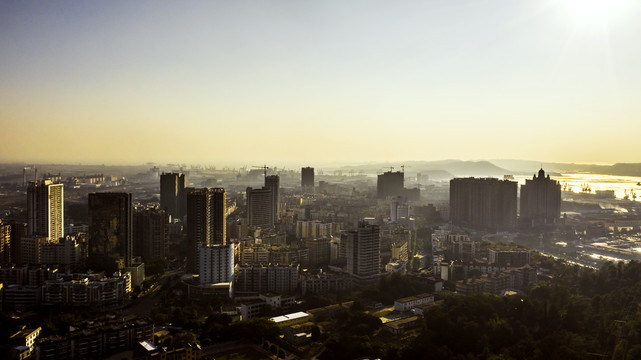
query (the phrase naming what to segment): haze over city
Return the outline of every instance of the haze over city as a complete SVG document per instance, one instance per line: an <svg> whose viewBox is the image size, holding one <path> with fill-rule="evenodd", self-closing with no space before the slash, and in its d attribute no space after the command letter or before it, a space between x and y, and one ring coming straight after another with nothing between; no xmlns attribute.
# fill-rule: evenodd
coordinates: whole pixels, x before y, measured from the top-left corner
<svg viewBox="0 0 641 360"><path fill-rule="evenodd" d="M492 1L318 2L279 1L191 2L67 2L3 1L0 5L0 116L3 129L0 144L0 162L24 162L135 164L149 161L183 163L252 163L260 159L294 163L510 158L551 162L610 163L638 161L641 101L640 3L633 1L566 0Z"/></svg>
<svg viewBox="0 0 641 360"><path fill-rule="evenodd" d="M212 360L473 359L534 360L641 359L641 141L641 0L402 0L301 1L297 0L178 1L156 0L67 1L0 0L0 359L33 360L136 359Z"/></svg>

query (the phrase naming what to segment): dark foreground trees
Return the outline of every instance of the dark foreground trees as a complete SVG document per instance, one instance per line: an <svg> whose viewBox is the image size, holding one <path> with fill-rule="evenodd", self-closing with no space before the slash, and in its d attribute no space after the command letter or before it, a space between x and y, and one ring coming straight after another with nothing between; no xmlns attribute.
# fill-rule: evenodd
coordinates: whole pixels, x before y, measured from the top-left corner
<svg viewBox="0 0 641 360"><path fill-rule="evenodd" d="M449 296L441 306L425 313L421 334L408 343L379 345L371 337L371 333L361 332L356 327L344 336L327 343L326 355L336 358L356 358L360 356L370 356L391 359L595 359L603 358L626 359L641 358L641 265L637 261L628 264L607 264L597 271L565 265L551 283L539 283L529 288L524 294L504 297L482 294L464 297L456 295Z"/></svg>

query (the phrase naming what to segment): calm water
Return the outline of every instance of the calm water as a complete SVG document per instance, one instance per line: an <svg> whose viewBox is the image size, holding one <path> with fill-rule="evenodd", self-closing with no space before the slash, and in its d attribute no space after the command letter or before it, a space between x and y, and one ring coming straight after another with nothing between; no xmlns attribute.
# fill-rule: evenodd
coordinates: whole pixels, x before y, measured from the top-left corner
<svg viewBox="0 0 641 360"><path fill-rule="evenodd" d="M641 186L636 184L641 182L641 177L620 176L616 176L600 174L581 174L571 173L569 174L562 174L559 176L551 176L551 178L560 182L561 184L566 186L566 190L578 193L587 185L593 194L598 190L614 190L617 199L623 199L627 194L631 201L636 194L636 201L641 201ZM514 180L519 182L519 184L525 184L525 179L531 179L531 176L515 176Z"/></svg>

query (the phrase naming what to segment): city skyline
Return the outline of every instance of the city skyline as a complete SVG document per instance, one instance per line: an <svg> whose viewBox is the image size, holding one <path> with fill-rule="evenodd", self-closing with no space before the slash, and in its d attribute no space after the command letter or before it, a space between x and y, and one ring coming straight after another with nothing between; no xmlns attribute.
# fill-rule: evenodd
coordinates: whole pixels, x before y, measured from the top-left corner
<svg viewBox="0 0 641 360"><path fill-rule="evenodd" d="M268 162L288 161L298 164L345 162L513 158L551 162L610 163L637 161L641 86L641 49L639 45L641 4L624 0L607 1L545 0L522 2L490 0L449 3L439 1L302 3L293 1L255 2L146 2L77 3L4 1L0 6L0 93L2 132L0 144L0 162L140 164L144 162L215 163L224 162L249 163L258 149Z"/></svg>

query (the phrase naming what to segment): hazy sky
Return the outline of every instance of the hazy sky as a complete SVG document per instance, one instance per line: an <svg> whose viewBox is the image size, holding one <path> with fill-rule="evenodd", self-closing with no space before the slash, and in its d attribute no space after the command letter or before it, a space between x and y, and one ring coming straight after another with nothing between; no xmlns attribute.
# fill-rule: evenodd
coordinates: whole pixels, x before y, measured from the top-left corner
<svg viewBox="0 0 641 360"><path fill-rule="evenodd" d="M300 1L15 1L0 1L0 161L109 163L178 162L213 164L234 161L260 164L287 160L297 162L413 160L506 158L587 163L639 162L641 122L641 4L638 0L584 0Z"/></svg>

